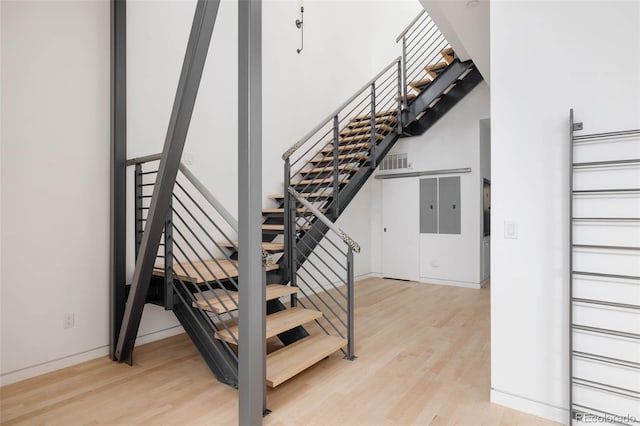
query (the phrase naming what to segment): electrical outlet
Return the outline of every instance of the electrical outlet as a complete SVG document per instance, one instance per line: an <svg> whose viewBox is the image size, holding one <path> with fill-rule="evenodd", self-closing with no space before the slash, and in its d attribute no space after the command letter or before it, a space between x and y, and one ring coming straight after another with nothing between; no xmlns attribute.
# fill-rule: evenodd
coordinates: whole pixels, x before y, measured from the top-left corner
<svg viewBox="0 0 640 426"><path fill-rule="evenodd" d="M63 328L65 329L74 328L75 326L75 314L73 313L67 313L64 315L64 319Z"/></svg>

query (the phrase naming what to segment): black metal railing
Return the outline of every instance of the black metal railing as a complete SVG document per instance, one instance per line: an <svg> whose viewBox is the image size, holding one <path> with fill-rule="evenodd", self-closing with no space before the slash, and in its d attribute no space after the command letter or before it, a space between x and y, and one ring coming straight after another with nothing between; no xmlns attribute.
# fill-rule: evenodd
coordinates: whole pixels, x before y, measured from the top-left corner
<svg viewBox="0 0 640 426"><path fill-rule="evenodd" d="M225 351L228 355L220 359L233 359L237 363L237 354L230 345L238 345L237 329L239 308L237 295L238 287L238 265L234 255L238 250L236 239L238 223L235 219L185 166L181 164L173 192L170 212L166 219L162 242L155 261L154 279L163 279L165 309L171 310L177 301L187 307L195 322L208 329L202 331L209 334L213 331L219 342L215 349ZM159 154L130 160L127 165L135 165L135 197L134 206L135 216L136 254L139 248L140 236L143 232L158 169Z"/></svg>
<svg viewBox="0 0 640 426"><path fill-rule="evenodd" d="M333 202L333 214L336 218L340 210L340 189L348 184L350 176L362 167L375 168L378 162L377 146L389 133L402 131L398 127L402 102L401 83L401 62L399 56L388 65L350 98L283 154L285 165L285 182L291 184L298 192L314 194L308 197L311 202L325 204L329 201Z"/></svg>
<svg viewBox="0 0 640 426"><path fill-rule="evenodd" d="M287 190L291 197L290 210L285 213L285 219L295 231L285 243L289 250L291 268L290 283L299 289L300 297L296 296L292 297L292 306L299 304L304 308L311 308L323 312L323 317L315 321L326 334L339 336L347 341L347 348L342 350L348 360L354 359L354 271L353 252L360 253L360 247L354 240L336 226L324 215L291 186ZM326 231L312 224L317 223L326 227Z"/></svg>
<svg viewBox="0 0 640 426"><path fill-rule="evenodd" d="M411 84L425 79L428 75L427 68L440 62L443 58L442 52L451 47L446 39L427 12L422 10L397 38L396 43L401 42L402 50L403 105L406 109L409 100L408 96L413 87Z"/></svg>

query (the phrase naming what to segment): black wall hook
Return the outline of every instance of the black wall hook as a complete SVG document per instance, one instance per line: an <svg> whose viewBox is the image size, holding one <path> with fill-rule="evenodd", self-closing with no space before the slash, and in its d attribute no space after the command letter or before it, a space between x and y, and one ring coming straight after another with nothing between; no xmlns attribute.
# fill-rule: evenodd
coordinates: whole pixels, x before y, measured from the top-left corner
<svg viewBox="0 0 640 426"><path fill-rule="evenodd" d="M295 20L296 27L301 30L301 46L298 50L297 48L297 52L299 55L302 51L304 47L304 19L303 15L304 11L304 7L302 6L301 6L300 11L300 19Z"/></svg>

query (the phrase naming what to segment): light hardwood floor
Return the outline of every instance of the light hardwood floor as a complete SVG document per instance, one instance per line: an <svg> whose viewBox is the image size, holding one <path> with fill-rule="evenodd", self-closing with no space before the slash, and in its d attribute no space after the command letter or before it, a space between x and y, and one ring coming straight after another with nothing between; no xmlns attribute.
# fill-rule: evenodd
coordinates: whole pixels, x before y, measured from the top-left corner
<svg viewBox="0 0 640 426"><path fill-rule="evenodd" d="M265 418L264 425L528 425L554 425L554 423L489 403L490 372L489 289L477 290L369 278L356 284L356 361L343 360L340 353L333 355L295 378L268 392L268 406L273 412ZM132 424L169 425L237 425L237 391L217 382L185 334L139 347L134 351L134 367L99 359L1 388L0 393L1 421L3 425L127 425Z"/></svg>

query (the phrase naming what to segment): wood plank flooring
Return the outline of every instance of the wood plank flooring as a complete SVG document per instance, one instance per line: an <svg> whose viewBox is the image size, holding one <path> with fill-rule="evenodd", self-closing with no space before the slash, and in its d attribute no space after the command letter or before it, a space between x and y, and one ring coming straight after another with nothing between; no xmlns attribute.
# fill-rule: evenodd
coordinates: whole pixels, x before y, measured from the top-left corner
<svg viewBox="0 0 640 426"><path fill-rule="evenodd" d="M356 284L356 361L345 361L339 352L276 388L268 390L268 406L273 412L265 418L264 425L380 426L385 425L512 425L541 426L555 423L489 403L490 374L489 307L489 289L477 290L370 278ZM133 368L102 358L0 388L0 423L8 425L237 425L237 391L216 381L189 339L185 334L138 347L135 351Z"/></svg>

